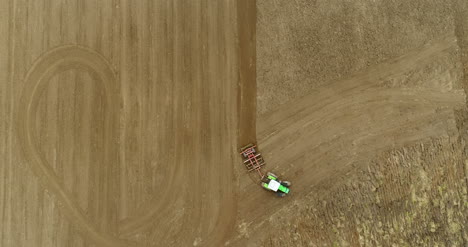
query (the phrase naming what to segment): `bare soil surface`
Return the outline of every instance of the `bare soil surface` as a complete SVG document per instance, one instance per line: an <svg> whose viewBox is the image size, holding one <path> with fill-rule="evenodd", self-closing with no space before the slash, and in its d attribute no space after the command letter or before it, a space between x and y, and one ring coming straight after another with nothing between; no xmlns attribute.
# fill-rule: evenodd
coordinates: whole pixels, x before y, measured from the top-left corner
<svg viewBox="0 0 468 247"><path fill-rule="evenodd" d="M312 1L244 0L232 1L202 0L147 1L3 0L0 18L0 181L0 246L388 246L468 246L468 107L468 3L462 0L398 1ZM260 188L257 180L246 173L238 153L240 146L256 141L267 163L266 168L293 182L291 196L280 199Z"/></svg>
<svg viewBox="0 0 468 247"><path fill-rule="evenodd" d="M257 66L258 104L257 136L270 168L282 174L293 182L292 195L287 202L272 202L265 210L271 212L271 216L263 216L264 209L258 209L255 220L249 220L255 213L245 218L243 231L251 237L239 237L239 243L254 246L468 246L468 192L467 104L466 91L468 87L467 74L468 6L465 1L298 1L257 1Z"/></svg>
<svg viewBox="0 0 468 247"><path fill-rule="evenodd" d="M1 130L0 229L0 246L190 246L195 245L220 246L234 229L237 209L235 168L239 160L237 153L238 139L242 136L255 139L255 127L245 128L253 134L242 134L237 126L255 123L255 94L255 82L254 56L255 51L255 2L230 1L26 1L2 1L2 37ZM238 11L238 5L252 11ZM251 100L242 104L247 93ZM240 110L250 107L254 110Z"/></svg>

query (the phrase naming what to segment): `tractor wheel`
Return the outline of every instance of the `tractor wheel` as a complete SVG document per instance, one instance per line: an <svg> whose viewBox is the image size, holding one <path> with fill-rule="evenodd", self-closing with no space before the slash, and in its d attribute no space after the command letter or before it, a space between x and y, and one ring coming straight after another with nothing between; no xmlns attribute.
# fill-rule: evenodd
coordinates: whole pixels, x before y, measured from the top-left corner
<svg viewBox="0 0 468 247"><path fill-rule="evenodd" d="M285 187L290 187L291 186L291 182L287 181L282 181L282 185L287 186Z"/></svg>
<svg viewBox="0 0 468 247"><path fill-rule="evenodd" d="M267 172L267 176L272 176L276 178L276 179L279 177L274 174L270 172Z"/></svg>
<svg viewBox="0 0 468 247"><path fill-rule="evenodd" d="M286 195L286 193L280 192L276 192L276 195L279 197L285 197Z"/></svg>

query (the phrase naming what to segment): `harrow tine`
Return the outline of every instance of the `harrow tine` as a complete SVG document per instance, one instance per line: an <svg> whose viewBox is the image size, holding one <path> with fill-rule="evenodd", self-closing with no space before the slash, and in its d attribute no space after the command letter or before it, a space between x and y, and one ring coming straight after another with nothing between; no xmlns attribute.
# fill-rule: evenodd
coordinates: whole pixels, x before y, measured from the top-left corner
<svg viewBox="0 0 468 247"><path fill-rule="evenodd" d="M265 162L261 154L256 148L257 146L253 144L249 144L241 148L241 149L240 155L241 153L243 160L243 162L248 172L254 171L255 169L262 179L264 176L261 171L262 166L264 166Z"/></svg>

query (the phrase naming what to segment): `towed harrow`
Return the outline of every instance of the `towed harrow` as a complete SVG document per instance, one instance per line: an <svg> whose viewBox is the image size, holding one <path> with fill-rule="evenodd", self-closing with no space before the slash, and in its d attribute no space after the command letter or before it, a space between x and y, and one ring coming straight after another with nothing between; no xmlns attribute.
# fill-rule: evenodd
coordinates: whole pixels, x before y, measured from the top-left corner
<svg viewBox="0 0 468 247"><path fill-rule="evenodd" d="M243 162L246 167L248 171L248 172L255 171L259 174L261 180L265 176L262 172L261 169L265 164L265 162L262 156L261 157L261 153L257 152L256 147L256 145L252 144L248 144L248 145L242 148L240 154L241 154L243 158Z"/></svg>

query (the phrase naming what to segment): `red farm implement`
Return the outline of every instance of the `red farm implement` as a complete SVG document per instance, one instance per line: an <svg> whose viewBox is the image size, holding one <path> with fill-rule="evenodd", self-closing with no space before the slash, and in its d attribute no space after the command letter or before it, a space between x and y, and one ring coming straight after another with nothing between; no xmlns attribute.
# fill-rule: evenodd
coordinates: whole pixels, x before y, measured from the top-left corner
<svg viewBox="0 0 468 247"><path fill-rule="evenodd" d="M262 178L263 180L264 175L261 170L261 167L265 165L265 162L263 158L260 153L256 151L256 145L252 144L248 144L248 145L242 148L240 153L242 156L244 165L245 165L248 171L248 172L255 171L259 174L261 180Z"/></svg>

